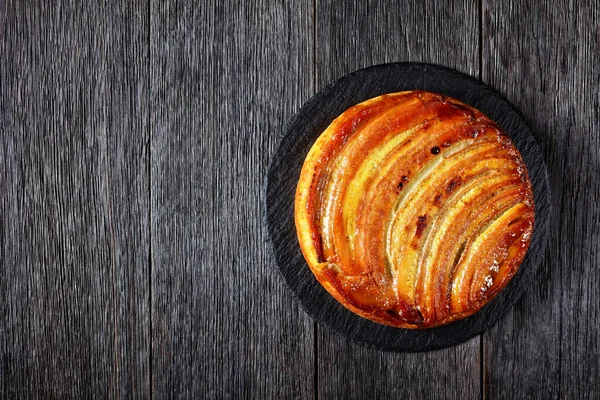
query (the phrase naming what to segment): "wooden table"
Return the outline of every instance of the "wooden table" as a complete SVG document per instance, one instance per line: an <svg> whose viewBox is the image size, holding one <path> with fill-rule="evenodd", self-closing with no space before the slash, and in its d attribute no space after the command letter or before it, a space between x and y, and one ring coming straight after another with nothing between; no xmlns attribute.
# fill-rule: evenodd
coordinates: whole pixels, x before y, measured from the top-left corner
<svg viewBox="0 0 600 400"><path fill-rule="evenodd" d="M165 0L98 2L0 0L0 398L250 398L263 399L398 398L501 399L600 398L600 208L600 95L600 5L598 1L486 1L387 1L279 0L178 2ZM421 354L386 354L357 346L317 326L295 303L275 269L261 220L261 188L266 169L287 121L311 95L336 78L362 67L393 61L422 61L443 64L479 78L505 95L522 113L544 151L553 190L554 223L546 258L530 291L499 325L466 343L440 351Z"/></svg>

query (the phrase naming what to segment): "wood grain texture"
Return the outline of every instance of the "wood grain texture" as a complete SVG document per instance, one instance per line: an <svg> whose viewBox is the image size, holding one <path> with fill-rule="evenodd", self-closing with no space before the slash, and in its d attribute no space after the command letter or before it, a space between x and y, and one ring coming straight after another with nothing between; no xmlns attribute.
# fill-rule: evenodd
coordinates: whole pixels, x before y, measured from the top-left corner
<svg viewBox="0 0 600 400"><path fill-rule="evenodd" d="M320 331L318 336L319 348L318 358L319 378L319 398L326 399L376 399L399 398L422 399L452 399L461 398L468 399L479 398L480 394L479 357L478 358L479 337L452 348L431 352L407 354L384 353L355 345L332 334Z"/></svg>
<svg viewBox="0 0 600 400"><path fill-rule="evenodd" d="M148 296L148 238L149 226L147 104L147 8L145 3L76 6L71 2L26 2L7 0L0 3L0 230L0 398L95 398L144 397L149 396L148 367L149 329Z"/></svg>
<svg viewBox="0 0 600 400"><path fill-rule="evenodd" d="M316 79L318 88L354 70L370 65L396 61L421 61L443 64L474 76L479 74L479 6L478 2L466 1L440 7L440 2L428 1L421 2L353 1L345 2L343 7L331 0L318 0L316 11ZM318 398L389 398L406 395L410 398L474 398L480 395L480 345L479 337L452 348L425 354L393 354L364 349L322 329L318 329Z"/></svg>
<svg viewBox="0 0 600 400"><path fill-rule="evenodd" d="M600 169L599 102L600 56L600 13L597 1L569 2L484 2L483 37L483 80L499 89L522 112L544 150L553 190L554 227L546 260L537 277L538 283L514 310L504 323L484 334L486 391L488 398L600 398L600 364L598 327L600 323L600 273L597 266L600 253L600 180L597 173Z"/></svg>
<svg viewBox="0 0 600 400"><path fill-rule="evenodd" d="M478 1L465 0L443 5L438 1L432 0L413 2L392 3L384 0L359 1L355 0L347 1L342 4L331 0L316 0L316 52L315 57L317 90L327 84L344 75L361 68L382 63L403 61L424 62L444 65L475 77L479 76L480 6Z"/></svg>
<svg viewBox="0 0 600 400"><path fill-rule="evenodd" d="M308 2L265 2L207 1L196 4L182 1L153 1L151 5L151 73L152 189L152 367L153 395L157 398L313 398L314 384L313 322L301 311L275 270L262 226L262 184L274 146L287 121L312 92L312 13Z"/></svg>

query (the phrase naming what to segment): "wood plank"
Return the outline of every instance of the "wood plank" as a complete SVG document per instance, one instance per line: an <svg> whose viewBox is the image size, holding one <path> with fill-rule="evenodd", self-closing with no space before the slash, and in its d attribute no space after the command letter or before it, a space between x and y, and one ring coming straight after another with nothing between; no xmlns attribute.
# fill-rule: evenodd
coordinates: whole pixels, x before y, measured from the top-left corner
<svg viewBox="0 0 600 400"><path fill-rule="evenodd" d="M316 60L317 90L331 81L357 69L380 63L398 61L419 61L443 64L474 76L479 74L479 23L480 11L478 2L466 1L444 6L435 1L413 2L358 1L346 2L344 8L331 0L319 0L317 4ZM480 341L478 337L458 346L431 353L409 354L382 353L357 346L319 327L317 336L318 348L318 398L396 398L404 395L410 398L473 398L480 396Z"/></svg>
<svg viewBox="0 0 600 400"><path fill-rule="evenodd" d="M147 290L149 286L149 196L147 115L147 3L75 6L70 1L48 2L0 1L0 243L0 398L92 398L149 397L148 374L149 320Z"/></svg>
<svg viewBox="0 0 600 400"><path fill-rule="evenodd" d="M179 1L153 1L151 5L151 127L152 281L153 393L156 398L313 398L313 323L297 306L274 267L262 225L262 184L274 146L287 121L312 92L313 53L311 7L307 1L275 2L268 0L248 2L210 0L198 3Z"/></svg>
<svg viewBox="0 0 600 400"><path fill-rule="evenodd" d="M432 352L405 354L385 353L361 347L319 328L318 341L318 372L319 398L362 399L396 398L433 399L478 398L480 394L479 336L474 338L463 344L447 349Z"/></svg>
<svg viewBox="0 0 600 400"><path fill-rule="evenodd" d="M597 125L600 113L598 88L600 77L600 13L597 1L566 2L546 1L525 1L521 2L484 2L483 36L484 40L483 79L504 94L523 114L544 151L553 191L554 225L546 258L537 276L537 283L503 323L484 334L484 347L487 385L486 392L489 398L597 398L600 393L600 364L598 327L600 323L600 277L597 264L600 257L600 180L597 173L600 169L600 138Z"/></svg>

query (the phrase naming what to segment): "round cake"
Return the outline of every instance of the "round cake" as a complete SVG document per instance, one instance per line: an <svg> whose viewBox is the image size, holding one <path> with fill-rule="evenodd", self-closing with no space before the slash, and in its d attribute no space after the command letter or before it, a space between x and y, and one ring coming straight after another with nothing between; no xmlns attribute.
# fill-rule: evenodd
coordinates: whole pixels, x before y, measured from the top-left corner
<svg viewBox="0 0 600 400"><path fill-rule="evenodd" d="M515 146L498 126L478 110L449 97L422 91L408 91L380 96L351 107L334 120L314 143L305 160L295 195L295 220L300 247L308 265L321 285L343 305L358 315L376 322L401 328L415 329L439 326L468 316L479 310L504 288L517 271L528 249L534 222L534 206L531 185L524 162Z"/></svg>

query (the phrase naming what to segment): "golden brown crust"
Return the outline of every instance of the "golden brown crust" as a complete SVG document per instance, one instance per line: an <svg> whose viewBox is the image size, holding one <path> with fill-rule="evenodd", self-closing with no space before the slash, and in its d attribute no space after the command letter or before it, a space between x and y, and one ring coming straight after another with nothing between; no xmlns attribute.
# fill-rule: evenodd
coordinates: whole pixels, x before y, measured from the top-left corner
<svg viewBox="0 0 600 400"><path fill-rule="evenodd" d="M441 325L473 314L505 287L520 265L528 248L534 220L533 194L525 166L517 150L500 128L479 111L456 100L428 92L410 91L376 97L350 108L337 118L321 135L310 150L303 166L295 197L295 219L300 246L309 266L318 280L340 303L361 316L380 323L403 328L423 328Z"/></svg>

